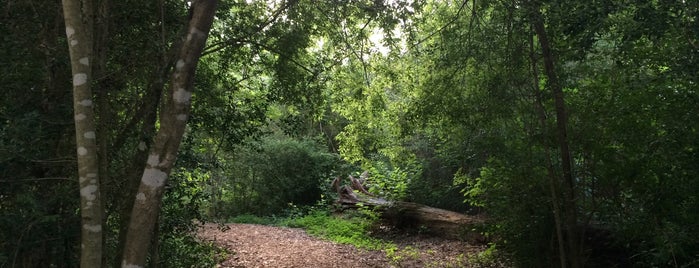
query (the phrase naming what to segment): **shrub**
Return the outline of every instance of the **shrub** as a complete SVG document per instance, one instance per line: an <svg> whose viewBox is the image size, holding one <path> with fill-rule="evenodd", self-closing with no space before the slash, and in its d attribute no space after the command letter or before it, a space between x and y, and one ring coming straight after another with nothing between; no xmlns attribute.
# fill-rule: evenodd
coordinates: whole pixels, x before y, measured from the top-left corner
<svg viewBox="0 0 699 268"><path fill-rule="evenodd" d="M321 200L324 190L322 186L335 174L342 164L340 158L334 154L327 153L323 147L311 140L299 140L286 137L267 137L255 142L250 142L245 145L239 146L229 168L224 173L224 181L220 188L212 191L226 191L220 196L221 207L215 209L221 212L223 217L242 214L265 215L281 214L291 204L302 206L312 205Z"/></svg>
<svg viewBox="0 0 699 268"><path fill-rule="evenodd" d="M225 256L225 251L212 244L199 241L194 235L198 227L197 222L204 221L202 206L206 200L204 184L209 178L209 174L198 169L189 171L184 169L177 169L171 174L170 187L164 196L162 212L159 222L159 240L157 256L151 256L151 262L156 262L163 267L213 267Z"/></svg>

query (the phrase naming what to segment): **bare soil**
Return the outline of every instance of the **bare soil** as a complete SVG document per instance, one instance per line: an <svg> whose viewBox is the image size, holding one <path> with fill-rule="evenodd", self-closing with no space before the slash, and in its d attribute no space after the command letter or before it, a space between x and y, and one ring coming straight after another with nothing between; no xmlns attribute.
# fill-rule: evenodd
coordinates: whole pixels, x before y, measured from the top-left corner
<svg viewBox="0 0 699 268"><path fill-rule="evenodd" d="M210 241L228 250L227 258L217 267L243 267L247 268L260 267L288 268L295 267L302 268L311 267L315 268L336 267L348 268L383 267L469 267L467 261L469 256L476 254L484 249L483 245L471 245L462 241L450 240L422 235L413 235L401 234L393 232L381 234L382 239L392 242L398 246L395 250L372 251L355 248L354 246L334 243L310 236L304 230L300 229L248 224L227 224L222 226L214 224L204 224L199 232L200 238L206 241Z"/></svg>

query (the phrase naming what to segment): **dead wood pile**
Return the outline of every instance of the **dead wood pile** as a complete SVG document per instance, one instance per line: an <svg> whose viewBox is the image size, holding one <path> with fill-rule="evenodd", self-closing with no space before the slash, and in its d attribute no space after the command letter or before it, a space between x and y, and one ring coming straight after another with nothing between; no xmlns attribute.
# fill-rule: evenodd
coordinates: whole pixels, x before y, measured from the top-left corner
<svg viewBox="0 0 699 268"><path fill-rule="evenodd" d="M484 237L475 229L484 223L484 217L476 215L468 215L456 212L432 207L417 203L387 200L376 196L367 191L365 187L368 179L368 172L364 171L359 178L348 176L349 184L345 185L342 184L342 178L338 177L332 181L332 186L338 194L338 198L335 202L343 209L354 209L362 206L372 208L376 211L381 214L381 217L397 227L416 227L438 236L450 238L464 239L473 242L484 242Z"/></svg>

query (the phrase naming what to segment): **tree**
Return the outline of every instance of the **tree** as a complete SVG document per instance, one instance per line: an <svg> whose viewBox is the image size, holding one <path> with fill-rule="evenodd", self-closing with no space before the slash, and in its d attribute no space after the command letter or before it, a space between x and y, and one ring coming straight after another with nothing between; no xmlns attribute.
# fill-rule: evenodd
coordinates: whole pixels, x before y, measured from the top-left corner
<svg viewBox="0 0 699 268"><path fill-rule="evenodd" d="M100 267L102 260L102 207L100 195L100 184L96 138L93 107L93 96L91 88L92 73L90 64L93 59L92 47L93 7L91 1L65 0L63 4L63 8L73 76L73 90L74 114L78 163L78 171L80 190L82 226L81 245L81 259L80 266L85 267Z"/></svg>
<svg viewBox="0 0 699 268"><path fill-rule="evenodd" d="M218 1L193 1L190 21L185 39L182 43L171 81L169 94L161 113L160 128L149 156L134 205L133 214L125 245L124 266L134 265L144 266L153 229L157 218L164 187L169 173L175 160L189 112L195 70L212 24ZM91 89L91 66L93 51L92 31L94 16L92 2L66 0L63 3L67 37L70 51L74 91L74 106L78 160L78 173L80 177L81 210L83 221L81 267L99 267L102 262L102 210L99 184L95 121L92 108L93 96Z"/></svg>
<svg viewBox="0 0 699 268"><path fill-rule="evenodd" d="M539 5L537 1L530 2L530 13L532 26L538 38L542 52L544 64L544 68L547 78L547 85L551 90L553 94L555 106L558 143L560 150L563 187L562 204L559 205L556 197L558 193L556 190L558 182L551 181L552 196L555 208L554 211L558 216L562 214L563 222L557 222L566 232L566 238L561 237L560 226L557 234L559 243L566 243L568 250L559 252L561 260L561 266L565 268L569 263L571 267L577 268L582 266L582 261L578 230L577 207L575 195L576 191L573 176L571 154L569 146L568 135L567 113L563 94L563 90L556 72L554 65L555 60L544 24Z"/></svg>
<svg viewBox="0 0 699 268"><path fill-rule="evenodd" d="M125 245L125 253L121 267L141 267L145 266L147 254L154 227L158 217L160 205L168 176L174 164L189 115L193 84L196 67L206 42L213 21L217 5L217 0L200 0L192 3L191 19L187 28L187 34L180 49L163 109L160 115L160 128L155 138L154 145L150 151L133 208Z"/></svg>
<svg viewBox="0 0 699 268"><path fill-rule="evenodd" d="M252 200L245 190L270 188L278 181L307 181L303 188L316 195L323 175L351 169L317 171L300 176L278 177L273 167L262 164L259 148L268 148L271 161L298 171L292 158L298 150L279 151L301 140L323 140L334 152L372 172L374 181L368 192L389 194L393 198L454 210L486 211L492 223L485 226L499 249L523 267L608 266L621 258L630 266L685 266L696 263L699 238L697 184L697 129L699 109L696 87L699 1L613 1L609 0L535 1L351 1L341 4L331 1L222 1L197 70L196 87L208 90L192 90L190 61L178 66L188 31L190 5L180 1L65 1L62 11L60 2L12 1L3 4L0 50L0 82L7 91L0 95L0 257L0 266L78 265L69 256L82 249L84 261L94 265L101 256L103 266L120 265L132 214L137 218L146 214L130 211L148 209L148 219L133 219L150 224L160 205L167 211L152 230L151 263L158 266L158 254L171 256L173 229L192 230L192 215L169 209L184 195L215 191L217 200ZM259 166L255 174L246 173L252 167L238 160L240 144L258 144L249 151L249 162ZM275 207L282 209L287 198L312 203L304 193L278 197ZM197 190L186 190L194 181L173 181L170 190L159 188L167 179L196 178ZM298 147L322 156L319 163L331 163L319 147ZM77 245L80 231L86 248L64 246ZM192 103L178 106L174 100L190 98ZM179 115L188 125L182 136ZM263 167L270 184L260 180ZM157 202L161 194L170 202Z"/></svg>
<svg viewBox="0 0 699 268"><path fill-rule="evenodd" d="M578 267L588 262L603 266L609 253L629 258L628 251L649 252L660 250L662 254L636 254L653 259L652 263L663 263L662 259L685 264L691 259L681 248L695 248L686 239L659 233L647 236L635 231L651 229L642 219L652 219L661 230L695 230L683 215L659 216L693 206L694 195L675 189L686 182L694 167L658 164L672 154L643 153L644 144L660 145L668 133L692 135L666 118L696 110L686 105L695 101L686 85L691 79L685 75L696 59L692 34L687 25L695 17L694 4L636 2L623 6L611 1L572 1L564 3L553 1L453 1L446 3L428 3L418 12L416 27L404 34L411 42L406 52L391 61L391 65L410 66L410 71L376 72L377 61L362 66L360 61L337 67L350 75L336 77L339 86L335 93L344 105L337 108L348 120L348 125L340 135L345 157L373 162L372 154L413 149L423 171L437 165L442 172L423 172L423 177L412 177L411 184L432 187L428 181L453 175L453 183L464 188L468 199L488 212L495 224L488 226L500 237L499 248L514 254L514 259L522 266L563 266ZM400 95L384 84L378 91L359 84L364 70L370 70L371 84L386 78L414 87L410 94ZM655 196L670 192L684 192L682 209L648 212L659 205ZM674 137L668 148L694 148L694 141ZM642 243L642 248L622 248L624 241L634 245L641 238L665 243ZM383 117L398 102L407 113ZM637 168L624 168L623 159L629 160ZM632 128L653 134L628 133ZM636 225L616 225L631 219ZM676 101L678 96L688 97L687 102ZM382 132L389 126L395 126L394 131ZM672 258L682 255L684 262ZM668 174L661 170L678 170Z"/></svg>

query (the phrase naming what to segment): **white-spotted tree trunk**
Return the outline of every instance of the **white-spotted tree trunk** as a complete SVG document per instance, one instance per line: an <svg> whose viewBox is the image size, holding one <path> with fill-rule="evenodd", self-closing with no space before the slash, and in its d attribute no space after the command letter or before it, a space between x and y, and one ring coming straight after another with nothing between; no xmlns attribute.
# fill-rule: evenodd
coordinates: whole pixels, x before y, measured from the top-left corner
<svg viewBox="0 0 699 268"><path fill-rule="evenodd" d="M191 18L179 53L160 115L160 127L151 148L134 203L131 218L126 237L122 267L132 268L145 266L149 247L160 209L161 200L168 177L175 161L180 144L190 112L190 103L196 67L205 44L216 10L217 0L197 0L192 3Z"/></svg>
<svg viewBox="0 0 699 268"><path fill-rule="evenodd" d="M81 267L100 267L102 256L102 213L100 191L100 180L98 172L98 162L93 107L93 96L90 84L92 79L91 65L92 39L92 24L93 18L92 1L68 0L62 0L67 40L69 48L73 82L74 116L76 136L77 160L80 192L81 232Z"/></svg>

